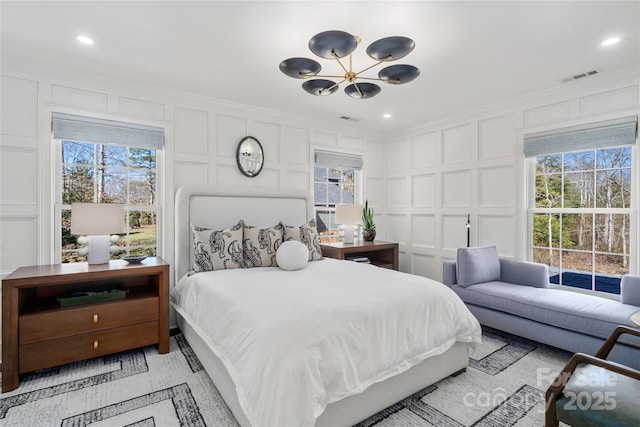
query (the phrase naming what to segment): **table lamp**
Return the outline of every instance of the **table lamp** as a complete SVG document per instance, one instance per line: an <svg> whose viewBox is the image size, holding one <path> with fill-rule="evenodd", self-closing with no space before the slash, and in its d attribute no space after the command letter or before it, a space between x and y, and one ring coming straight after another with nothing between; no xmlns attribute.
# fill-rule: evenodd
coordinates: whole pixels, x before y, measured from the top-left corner
<svg viewBox="0 0 640 427"><path fill-rule="evenodd" d="M344 205L336 205L335 214L336 223L344 225L344 236L343 243L348 244L354 244L354 225L361 224L362 216L362 205Z"/></svg>
<svg viewBox="0 0 640 427"><path fill-rule="evenodd" d="M71 233L77 235L82 235L87 236L88 242L88 253L87 260L89 264L101 264L108 263L110 258L110 234L124 233L124 205L120 204L102 203L73 203L71 209L72 214L71 223Z"/></svg>

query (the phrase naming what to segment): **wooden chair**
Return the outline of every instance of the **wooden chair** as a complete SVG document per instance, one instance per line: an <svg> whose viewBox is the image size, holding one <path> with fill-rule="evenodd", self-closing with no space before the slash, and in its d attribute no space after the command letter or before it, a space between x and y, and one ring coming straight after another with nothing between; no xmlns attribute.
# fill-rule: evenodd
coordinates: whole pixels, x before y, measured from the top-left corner
<svg viewBox="0 0 640 427"><path fill-rule="evenodd" d="M640 371L606 360L613 347L623 333L640 337L640 331L624 326L618 326L597 353L595 357L577 352L569 361L546 392L545 427L557 427L561 421L572 426L640 426ZM580 365L580 371L575 372Z"/></svg>

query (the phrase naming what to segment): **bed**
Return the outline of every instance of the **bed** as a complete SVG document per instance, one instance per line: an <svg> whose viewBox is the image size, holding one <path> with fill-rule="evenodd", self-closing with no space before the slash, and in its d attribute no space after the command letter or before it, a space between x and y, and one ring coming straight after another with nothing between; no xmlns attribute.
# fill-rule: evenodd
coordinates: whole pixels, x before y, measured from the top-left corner
<svg viewBox="0 0 640 427"><path fill-rule="evenodd" d="M284 271L277 267L263 267L203 272L189 275L194 256L192 226L221 230L242 219L247 224L264 227L282 223L300 226L315 217L311 196L305 191L244 187L186 186L176 192L175 263L176 285L172 291L172 305L176 312L176 322L241 426L322 425L335 426L352 425L445 377L466 369L470 350L480 342L480 325L455 294L442 284L422 277L351 262L328 259L310 262L300 271Z"/></svg>

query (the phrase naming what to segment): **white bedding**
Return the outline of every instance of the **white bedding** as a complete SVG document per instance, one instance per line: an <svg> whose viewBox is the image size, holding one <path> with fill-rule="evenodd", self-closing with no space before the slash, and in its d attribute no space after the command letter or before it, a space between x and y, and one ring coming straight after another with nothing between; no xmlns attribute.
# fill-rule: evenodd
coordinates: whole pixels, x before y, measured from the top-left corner
<svg viewBox="0 0 640 427"><path fill-rule="evenodd" d="M479 344L481 339L480 325L456 294L443 284L425 278L347 261L326 259L309 263L304 270L284 271L276 267L227 270L199 273L182 278L172 293L172 305L208 344L225 366L235 384L240 404L252 426L311 426L329 403L364 390L370 385L405 371L428 357L445 352L457 341Z"/></svg>

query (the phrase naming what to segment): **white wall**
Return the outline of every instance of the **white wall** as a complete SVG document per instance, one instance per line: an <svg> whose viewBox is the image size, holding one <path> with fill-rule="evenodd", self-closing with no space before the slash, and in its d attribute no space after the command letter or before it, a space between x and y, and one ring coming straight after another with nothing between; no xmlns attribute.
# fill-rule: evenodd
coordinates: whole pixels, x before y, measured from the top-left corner
<svg viewBox="0 0 640 427"><path fill-rule="evenodd" d="M466 246L466 216L471 215L471 246L496 245L500 256L527 259L526 189L528 185L522 147L523 134L587 122L639 114L639 70L635 68L610 75L602 75L529 96L459 114L436 123L429 123L385 137L385 228L381 238L400 242L400 266L403 271L442 280L442 260L455 257L456 248ZM636 221L635 234L632 238L632 253L637 253L639 228ZM638 268L638 259L631 262L631 272Z"/></svg>
<svg viewBox="0 0 640 427"><path fill-rule="evenodd" d="M164 221L159 254L169 262L173 261L173 200L175 189L184 184L201 183L229 185L312 189L312 152L315 147L331 147L336 150L364 155L364 188L382 183L383 167L381 136L334 124L320 123L308 118L286 116L282 113L229 103L209 98L96 75L88 75L43 64L3 57L1 89L2 108L0 150L2 167L0 171L0 273L3 277L18 266L50 263L55 261L53 204L55 200L54 185L53 153L50 135L52 111L87 115L163 127L166 135L166 146L159 159L163 189L160 199ZM259 139L265 150L265 167L257 178L247 178L237 170L235 155L237 144L247 134ZM376 200L377 205L382 206L381 194Z"/></svg>

